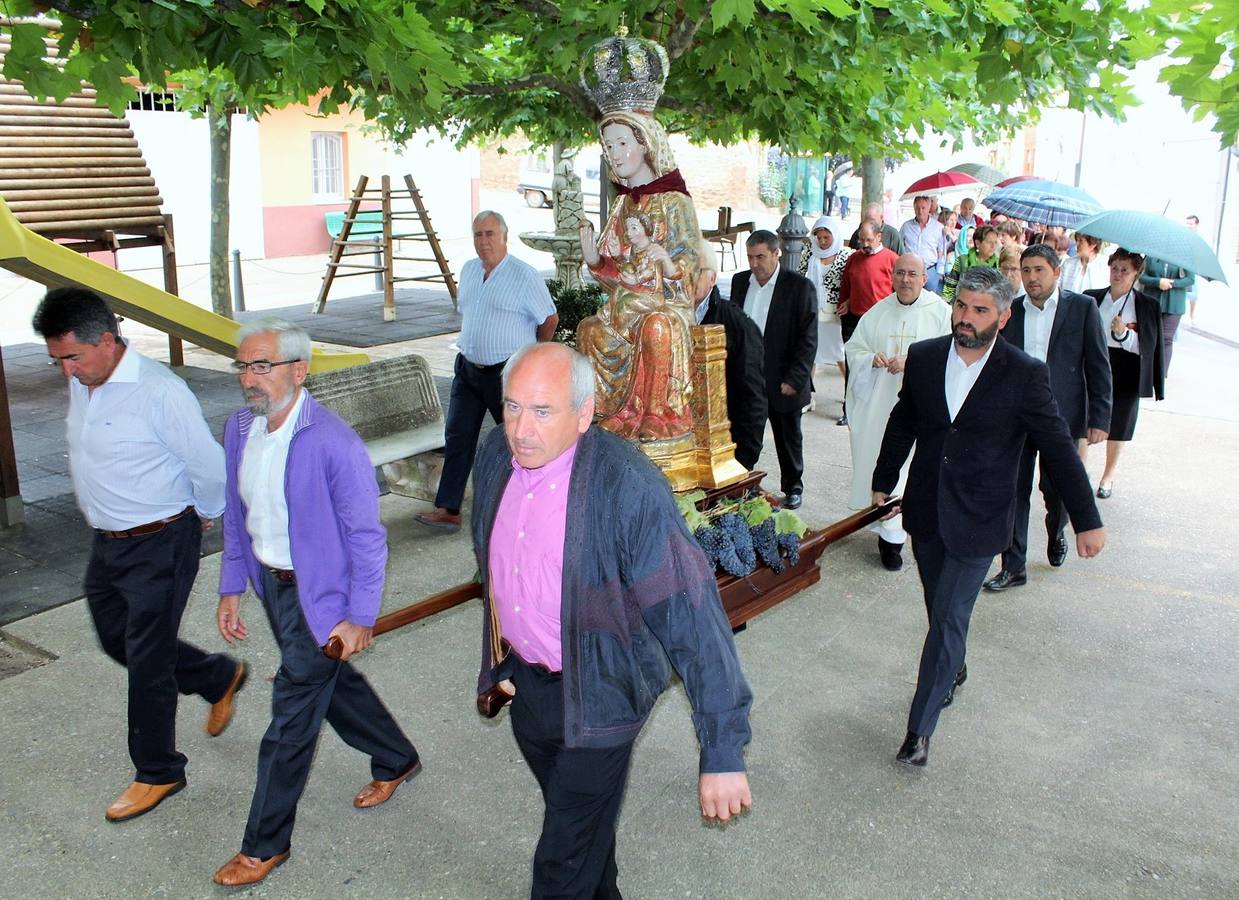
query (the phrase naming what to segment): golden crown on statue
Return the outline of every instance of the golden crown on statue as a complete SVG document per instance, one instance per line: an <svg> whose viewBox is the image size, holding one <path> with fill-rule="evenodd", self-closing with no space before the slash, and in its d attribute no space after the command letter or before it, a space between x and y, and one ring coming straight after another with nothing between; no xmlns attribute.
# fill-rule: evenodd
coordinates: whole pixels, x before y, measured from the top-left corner
<svg viewBox="0 0 1239 900"><path fill-rule="evenodd" d="M580 83L603 115L619 111L653 112L661 95L667 78L669 63L666 52L662 46L650 40L628 36L626 28L621 25L616 36L605 39L592 47L580 64Z"/></svg>

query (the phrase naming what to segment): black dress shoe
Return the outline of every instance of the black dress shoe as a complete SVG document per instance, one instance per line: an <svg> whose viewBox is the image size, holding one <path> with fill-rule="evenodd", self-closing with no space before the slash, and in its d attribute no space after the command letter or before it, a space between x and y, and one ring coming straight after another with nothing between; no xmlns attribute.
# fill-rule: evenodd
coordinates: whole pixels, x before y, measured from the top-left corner
<svg viewBox="0 0 1239 900"><path fill-rule="evenodd" d="M1049 564L1053 567L1061 567L1064 563L1068 554L1068 545L1064 535L1061 534L1051 539L1048 544L1047 553Z"/></svg>
<svg viewBox="0 0 1239 900"><path fill-rule="evenodd" d="M879 536L879 552L882 564L887 571L898 571L902 568L903 562L901 552L903 547L903 543L898 543L888 542Z"/></svg>
<svg viewBox="0 0 1239 900"><path fill-rule="evenodd" d="M1100 484L1096 491L1096 496L1101 499L1109 499L1112 495L1112 486L1101 486Z"/></svg>
<svg viewBox="0 0 1239 900"><path fill-rule="evenodd" d="M846 414L844 414L837 419L835 424L838 426L848 426L848 420Z"/></svg>
<svg viewBox="0 0 1239 900"><path fill-rule="evenodd" d="M927 764L929 740L929 736L921 736L909 731L906 736L896 756L896 761L902 763L913 766L923 767Z"/></svg>
<svg viewBox="0 0 1239 900"><path fill-rule="evenodd" d="M961 667L956 676L954 683L954 687L959 687L967 681L968 675L967 667L965 662Z"/></svg>
<svg viewBox="0 0 1239 900"><path fill-rule="evenodd" d="M782 507L786 509L793 510L800 508L802 501L802 495L798 492L795 492L788 494L782 504Z"/></svg>
<svg viewBox="0 0 1239 900"><path fill-rule="evenodd" d="M956 687L953 683L942 703L941 708L944 709L952 705L954 698Z"/></svg>
<svg viewBox="0 0 1239 900"><path fill-rule="evenodd" d="M1014 573L1002 570L993 578L983 583L984 589L990 592L1001 592L1013 587L1021 586L1027 584L1027 577L1026 572Z"/></svg>

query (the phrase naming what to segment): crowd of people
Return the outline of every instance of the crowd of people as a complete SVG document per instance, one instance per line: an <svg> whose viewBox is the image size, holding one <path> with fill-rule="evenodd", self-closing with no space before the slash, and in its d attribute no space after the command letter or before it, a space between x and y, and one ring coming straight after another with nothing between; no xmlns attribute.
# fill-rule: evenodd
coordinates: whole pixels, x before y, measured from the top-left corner
<svg viewBox="0 0 1239 900"><path fill-rule="evenodd" d="M663 272L691 294L684 315L726 333L728 411L737 460L755 467L769 424L778 457L781 506L795 510L805 495L802 417L811 403L814 371L840 369L851 454L850 507L900 500L874 528L880 565L898 572L909 539L923 590L928 628L899 762L924 767L939 717L968 677L965 642L976 597L1026 585L1032 485L1039 461L1051 568L1065 564L1069 522L1082 559L1102 552L1106 536L1095 500L1112 497L1121 448L1133 439L1141 397L1163 397L1175 329L1189 302L1192 275L1163 262L1050 227L1032 235L1023 222L982 220L969 199L948 211L919 196L913 218L895 230L875 203L847 242L840 219L819 217L802 254L785 266L779 236L761 229L745 241L749 268L733 277L729 300L719 295L709 246L697 248L693 273ZM229 645L248 637L243 595L256 592L280 650L269 726L257 750L257 780L239 851L214 873L221 886L254 885L289 858L296 813L324 721L370 760L370 779L351 800L359 810L382 805L423 767L414 745L350 658L370 646L383 590L387 549L373 470L361 438L304 389L311 353L308 334L287 322L264 320L241 329L234 364L243 401L217 444L184 382L128 345L104 299L80 288L49 291L32 323L70 383L68 438L74 489L94 535L85 581L88 607L104 651L126 669L132 782L104 812L111 822L143 816L188 786L174 727L179 692L207 702L206 733L223 734L248 675L245 662L179 640L180 621L197 572L201 533L223 517L217 627ZM476 258L461 273L462 329L447 422L447 460L435 508L417 519L436 531L461 529L465 482L473 470L471 534L485 591L478 707L490 714L510 703L514 738L544 797L545 813L533 865L533 896L618 896L615 829L636 737L674 669L686 685L701 749L699 804L703 817L726 821L752 804L744 763L751 700L710 567L676 507L668 482L631 441L597 425L598 366L586 355L551 341L558 320L541 279L507 253L507 227L501 215L485 210L473 221ZM1083 467L1089 446L1105 443L1105 470L1094 490ZM488 411L499 425L478 448L480 426ZM654 340L666 327L646 318ZM1002 569L985 580L996 555Z"/></svg>

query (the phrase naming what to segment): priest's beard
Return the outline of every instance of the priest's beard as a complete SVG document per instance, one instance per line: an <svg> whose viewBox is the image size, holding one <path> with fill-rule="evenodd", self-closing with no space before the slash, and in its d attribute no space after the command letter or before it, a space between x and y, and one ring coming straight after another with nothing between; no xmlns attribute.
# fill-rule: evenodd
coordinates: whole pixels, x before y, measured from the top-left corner
<svg viewBox="0 0 1239 900"><path fill-rule="evenodd" d="M994 339L998 330L998 322L996 321L991 327L978 332L971 326L965 323L956 323L953 327L952 333L955 343L960 347L967 349L978 349L989 345Z"/></svg>

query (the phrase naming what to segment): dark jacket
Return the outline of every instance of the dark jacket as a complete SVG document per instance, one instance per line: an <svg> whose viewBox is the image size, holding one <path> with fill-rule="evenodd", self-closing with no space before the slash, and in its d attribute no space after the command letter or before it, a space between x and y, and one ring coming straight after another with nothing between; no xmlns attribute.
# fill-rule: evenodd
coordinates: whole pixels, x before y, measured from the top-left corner
<svg viewBox="0 0 1239 900"><path fill-rule="evenodd" d="M1097 303L1084 295L1061 290L1048 344L1046 364L1050 372L1050 381L1059 411L1075 439L1084 438L1090 428L1109 431L1112 400L1111 374L1104 326L1097 312ZM1020 350L1026 350L1024 328L1026 296L1021 295L1012 304L1010 317L1000 335Z"/></svg>
<svg viewBox="0 0 1239 900"><path fill-rule="evenodd" d="M748 469L755 465L762 449L767 412L767 401L764 377L764 343L762 334L755 324L737 305L722 300L716 286L712 291L702 325L723 325L726 342L725 379L731 438L736 445L736 458Z"/></svg>
<svg viewBox="0 0 1239 900"><path fill-rule="evenodd" d="M1158 400L1164 400L1165 365L1164 360L1164 336L1160 320L1161 312L1158 301L1137 290L1134 294L1137 325L1136 338L1139 344L1140 374L1138 392L1140 397L1154 397ZM1100 307L1107 293L1107 289L1095 289L1084 292ZM1103 323L1103 327L1108 330L1109 323Z"/></svg>
<svg viewBox="0 0 1239 900"><path fill-rule="evenodd" d="M752 736L747 719L752 696L741 672L729 624L722 608L714 574L679 512L665 476L634 445L593 425L578 441L570 482L562 576L562 644L565 744L570 747L608 747L634 740L658 696L668 686L672 665L683 681L693 710L693 720L700 743L701 772L743 772L743 748ZM503 428L495 428L485 438L474 467L473 541L484 588L482 661L478 684L479 696L508 675L510 665L500 641L498 617L490 600L489 541L500 501L512 471L512 457Z"/></svg>
<svg viewBox="0 0 1239 900"><path fill-rule="evenodd" d="M1056 408L1046 365L1001 340L996 340L991 355L954 421L950 420L945 393L945 367L953 338L948 336L913 343L908 354L903 385L889 419L872 480L872 490L890 493L896 487L901 467L915 442L916 448L902 502L903 526L915 538L940 537L948 550L961 556L978 557L1001 553L1010 545L1015 511L1017 470L1026 439L1041 452L1041 463L1061 495L1077 533L1102 526L1088 479L1074 442Z"/></svg>
<svg viewBox="0 0 1239 900"><path fill-rule="evenodd" d="M817 348L817 294L813 285L806 277L780 267L775 277L776 281L763 333L765 353L764 365L767 402L771 410L783 412L798 411L809 403L812 391L812 371ZM751 277L751 270L734 274L731 289L731 300L742 312ZM780 390L783 383L789 384L796 392L795 396L784 396Z"/></svg>
<svg viewBox="0 0 1239 900"><path fill-rule="evenodd" d="M899 255L903 253L903 242L899 229L885 223L880 226L882 245ZM861 249L858 227L849 238L848 246L855 250Z"/></svg>

